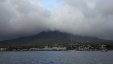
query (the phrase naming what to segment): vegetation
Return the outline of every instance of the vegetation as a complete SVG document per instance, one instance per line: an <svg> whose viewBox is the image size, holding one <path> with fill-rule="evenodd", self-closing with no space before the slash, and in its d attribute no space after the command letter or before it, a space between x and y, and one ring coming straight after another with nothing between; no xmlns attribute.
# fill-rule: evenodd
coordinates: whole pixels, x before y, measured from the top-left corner
<svg viewBox="0 0 113 64"><path fill-rule="evenodd" d="M17 48L24 48L28 49L29 48L35 48L33 47L38 48L42 48L46 46L53 47L55 46L59 47L57 46L63 47L67 47L68 50L73 49L78 49L80 47L84 47L82 48L87 47L85 48L89 47L91 49L100 49L100 47L102 44L106 45L107 49L112 50L113 48L113 41L108 40L104 40L92 37L88 37L75 35L64 33L55 31L53 32L41 32L40 34L32 36L24 37L19 38L10 40L2 41L0 43L0 47L5 47L10 49Z"/></svg>

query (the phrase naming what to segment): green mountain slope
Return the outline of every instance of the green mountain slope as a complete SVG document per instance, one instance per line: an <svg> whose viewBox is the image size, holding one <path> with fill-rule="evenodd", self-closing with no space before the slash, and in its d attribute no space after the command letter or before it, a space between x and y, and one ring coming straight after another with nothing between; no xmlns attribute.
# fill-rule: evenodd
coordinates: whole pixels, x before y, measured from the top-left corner
<svg viewBox="0 0 113 64"><path fill-rule="evenodd" d="M28 47L26 46L36 47L47 46L45 45L53 46L57 44L57 45L61 45L74 44L86 44L84 45L90 44L97 45L102 44L113 45L113 41L98 39L99 38L89 37L84 36L74 35L70 34L56 31L49 31L47 32L42 32L36 35L32 36L23 37L10 40L2 41L0 41L0 47L12 47L23 46Z"/></svg>

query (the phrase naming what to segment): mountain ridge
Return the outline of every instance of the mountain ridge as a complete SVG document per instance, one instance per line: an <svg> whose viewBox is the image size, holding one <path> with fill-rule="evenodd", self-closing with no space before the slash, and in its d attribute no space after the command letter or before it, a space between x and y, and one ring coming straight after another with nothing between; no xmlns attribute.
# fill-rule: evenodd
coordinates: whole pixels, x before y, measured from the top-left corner
<svg viewBox="0 0 113 64"><path fill-rule="evenodd" d="M40 44L40 46L44 45L48 45L61 44L68 43L66 44L77 43L84 43L97 44L101 44L99 43L103 44L101 43L106 44L113 44L112 41L113 43L113 41L100 39L98 38L85 36L75 35L67 33L56 31L49 31L47 32L40 32L39 34L31 36L24 37L8 40L4 41L0 41L0 47L6 47L10 46L8 47L13 46L39 46Z"/></svg>

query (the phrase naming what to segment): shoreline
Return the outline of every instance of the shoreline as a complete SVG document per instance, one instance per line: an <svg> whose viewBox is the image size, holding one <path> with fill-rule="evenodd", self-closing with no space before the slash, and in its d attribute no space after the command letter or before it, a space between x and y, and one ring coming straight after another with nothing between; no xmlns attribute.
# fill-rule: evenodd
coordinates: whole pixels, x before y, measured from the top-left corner
<svg viewBox="0 0 113 64"><path fill-rule="evenodd" d="M29 51L0 51L1 52L37 52L35 51L31 51L27 50ZM105 51L101 50L89 50L92 52L93 51L97 51L104 52L113 51L113 50L109 50ZM72 52L70 51L74 52L82 51L80 50L59 50L62 51L67 51ZM36 50L39 51L60 51L58 50ZM84 51L89 51L87 50L81 50Z"/></svg>

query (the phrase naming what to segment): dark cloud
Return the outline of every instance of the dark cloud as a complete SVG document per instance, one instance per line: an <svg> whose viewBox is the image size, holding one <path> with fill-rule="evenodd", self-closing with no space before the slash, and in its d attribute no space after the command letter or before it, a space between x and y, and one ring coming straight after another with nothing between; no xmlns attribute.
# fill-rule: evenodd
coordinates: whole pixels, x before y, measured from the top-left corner
<svg viewBox="0 0 113 64"><path fill-rule="evenodd" d="M40 0L4 0L0 0L0 40L1 40L18 37L24 36L31 35L38 33L42 31L54 30L58 30L62 32L67 32L69 33L82 35L89 36L97 37L107 39L113 39L113 10L112 5L113 7L113 1L111 0L74 0L64 0L64 3L58 7L51 11L52 10L49 10L40 3Z"/></svg>

